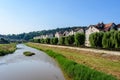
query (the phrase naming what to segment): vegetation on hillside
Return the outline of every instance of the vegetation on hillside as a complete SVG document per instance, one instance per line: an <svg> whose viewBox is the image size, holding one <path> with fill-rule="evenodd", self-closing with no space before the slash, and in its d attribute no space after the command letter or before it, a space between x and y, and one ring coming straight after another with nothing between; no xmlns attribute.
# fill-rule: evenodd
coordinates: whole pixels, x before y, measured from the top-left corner
<svg viewBox="0 0 120 80"><path fill-rule="evenodd" d="M0 44L6 44L11 43L9 41L4 39L5 38L1 38L0 40Z"/></svg>
<svg viewBox="0 0 120 80"><path fill-rule="evenodd" d="M11 44L13 43L9 44L0 44L0 56L2 56L13 53L16 49L16 44Z"/></svg>
<svg viewBox="0 0 120 80"><path fill-rule="evenodd" d="M13 41L20 40L27 40L27 41L31 39L34 39L32 38L38 36L42 35L51 34L56 34L54 33L61 31L59 32L69 31L77 28L81 28L85 29L87 27L85 26L81 26L77 27L73 27L61 28L60 28L48 30L37 31L26 33L17 34L7 35L0 35L0 37L7 39L9 39Z"/></svg>

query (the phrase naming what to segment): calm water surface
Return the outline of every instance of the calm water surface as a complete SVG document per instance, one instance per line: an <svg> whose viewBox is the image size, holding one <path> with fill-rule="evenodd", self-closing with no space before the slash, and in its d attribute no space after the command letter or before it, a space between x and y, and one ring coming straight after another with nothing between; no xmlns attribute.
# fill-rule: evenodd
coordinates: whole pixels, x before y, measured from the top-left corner
<svg viewBox="0 0 120 80"><path fill-rule="evenodd" d="M13 53L15 54L11 54L3 57L0 57L0 80L65 80L63 75L61 71L54 60L47 55L45 53L30 47L24 45L24 44L21 44L17 45L17 47L18 49ZM37 54L29 57L23 55L24 50L25 51L30 51L35 53Z"/></svg>

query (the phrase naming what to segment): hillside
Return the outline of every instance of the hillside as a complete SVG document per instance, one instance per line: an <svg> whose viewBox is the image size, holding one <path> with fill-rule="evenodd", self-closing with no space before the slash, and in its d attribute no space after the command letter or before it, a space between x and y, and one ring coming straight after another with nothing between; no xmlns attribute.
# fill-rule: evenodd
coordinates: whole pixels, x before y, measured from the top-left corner
<svg viewBox="0 0 120 80"><path fill-rule="evenodd" d="M0 38L3 38L14 41L18 40L16 41L20 40L24 40L28 41L28 40L33 38L33 37L47 34L55 34L57 32L62 31L60 32L69 31L77 28L81 28L85 29L87 27L85 26L76 26L78 27L73 27L59 28L49 30L35 31L27 33L16 34L4 35L0 35Z"/></svg>

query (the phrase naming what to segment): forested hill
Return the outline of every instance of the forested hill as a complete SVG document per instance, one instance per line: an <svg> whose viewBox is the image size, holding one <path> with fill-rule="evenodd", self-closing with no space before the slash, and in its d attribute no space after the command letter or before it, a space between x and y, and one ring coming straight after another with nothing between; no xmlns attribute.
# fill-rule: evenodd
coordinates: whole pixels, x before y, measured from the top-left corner
<svg viewBox="0 0 120 80"><path fill-rule="evenodd" d="M78 28L84 28L85 30L86 26L77 26L79 27L74 27L60 28L48 30L36 31L35 31L27 33L16 34L6 35L0 35L0 38L4 38L10 40L14 40L12 41L17 40L27 40L28 42L28 40L33 38L33 37L47 34L55 34L57 32L62 31L60 32L68 31Z"/></svg>

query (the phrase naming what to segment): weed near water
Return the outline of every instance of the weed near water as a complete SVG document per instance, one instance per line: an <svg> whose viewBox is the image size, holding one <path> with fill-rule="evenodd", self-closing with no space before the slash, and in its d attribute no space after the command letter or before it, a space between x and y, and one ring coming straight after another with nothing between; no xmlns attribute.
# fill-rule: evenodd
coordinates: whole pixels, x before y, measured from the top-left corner
<svg viewBox="0 0 120 80"><path fill-rule="evenodd" d="M58 53L56 53L51 50L46 50L45 52L50 56L56 59L62 68L68 75L70 77L74 79L75 80L117 80L114 76L106 74L102 72L100 72L96 70L92 69L87 66L80 64L77 63L64 57L64 56Z"/></svg>
<svg viewBox="0 0 120 80"><path fill-rule="evenodd" d="M10 44L0 44L0 56L2 56L13 53L16 49L16 44L12 43Z"/></svg>
<svg viewBox="0 0 120 80"><path fill-rule="evenodd" d="M27 51L23 53L25 56L31 56L36 54L28 51Z"/></svg>

